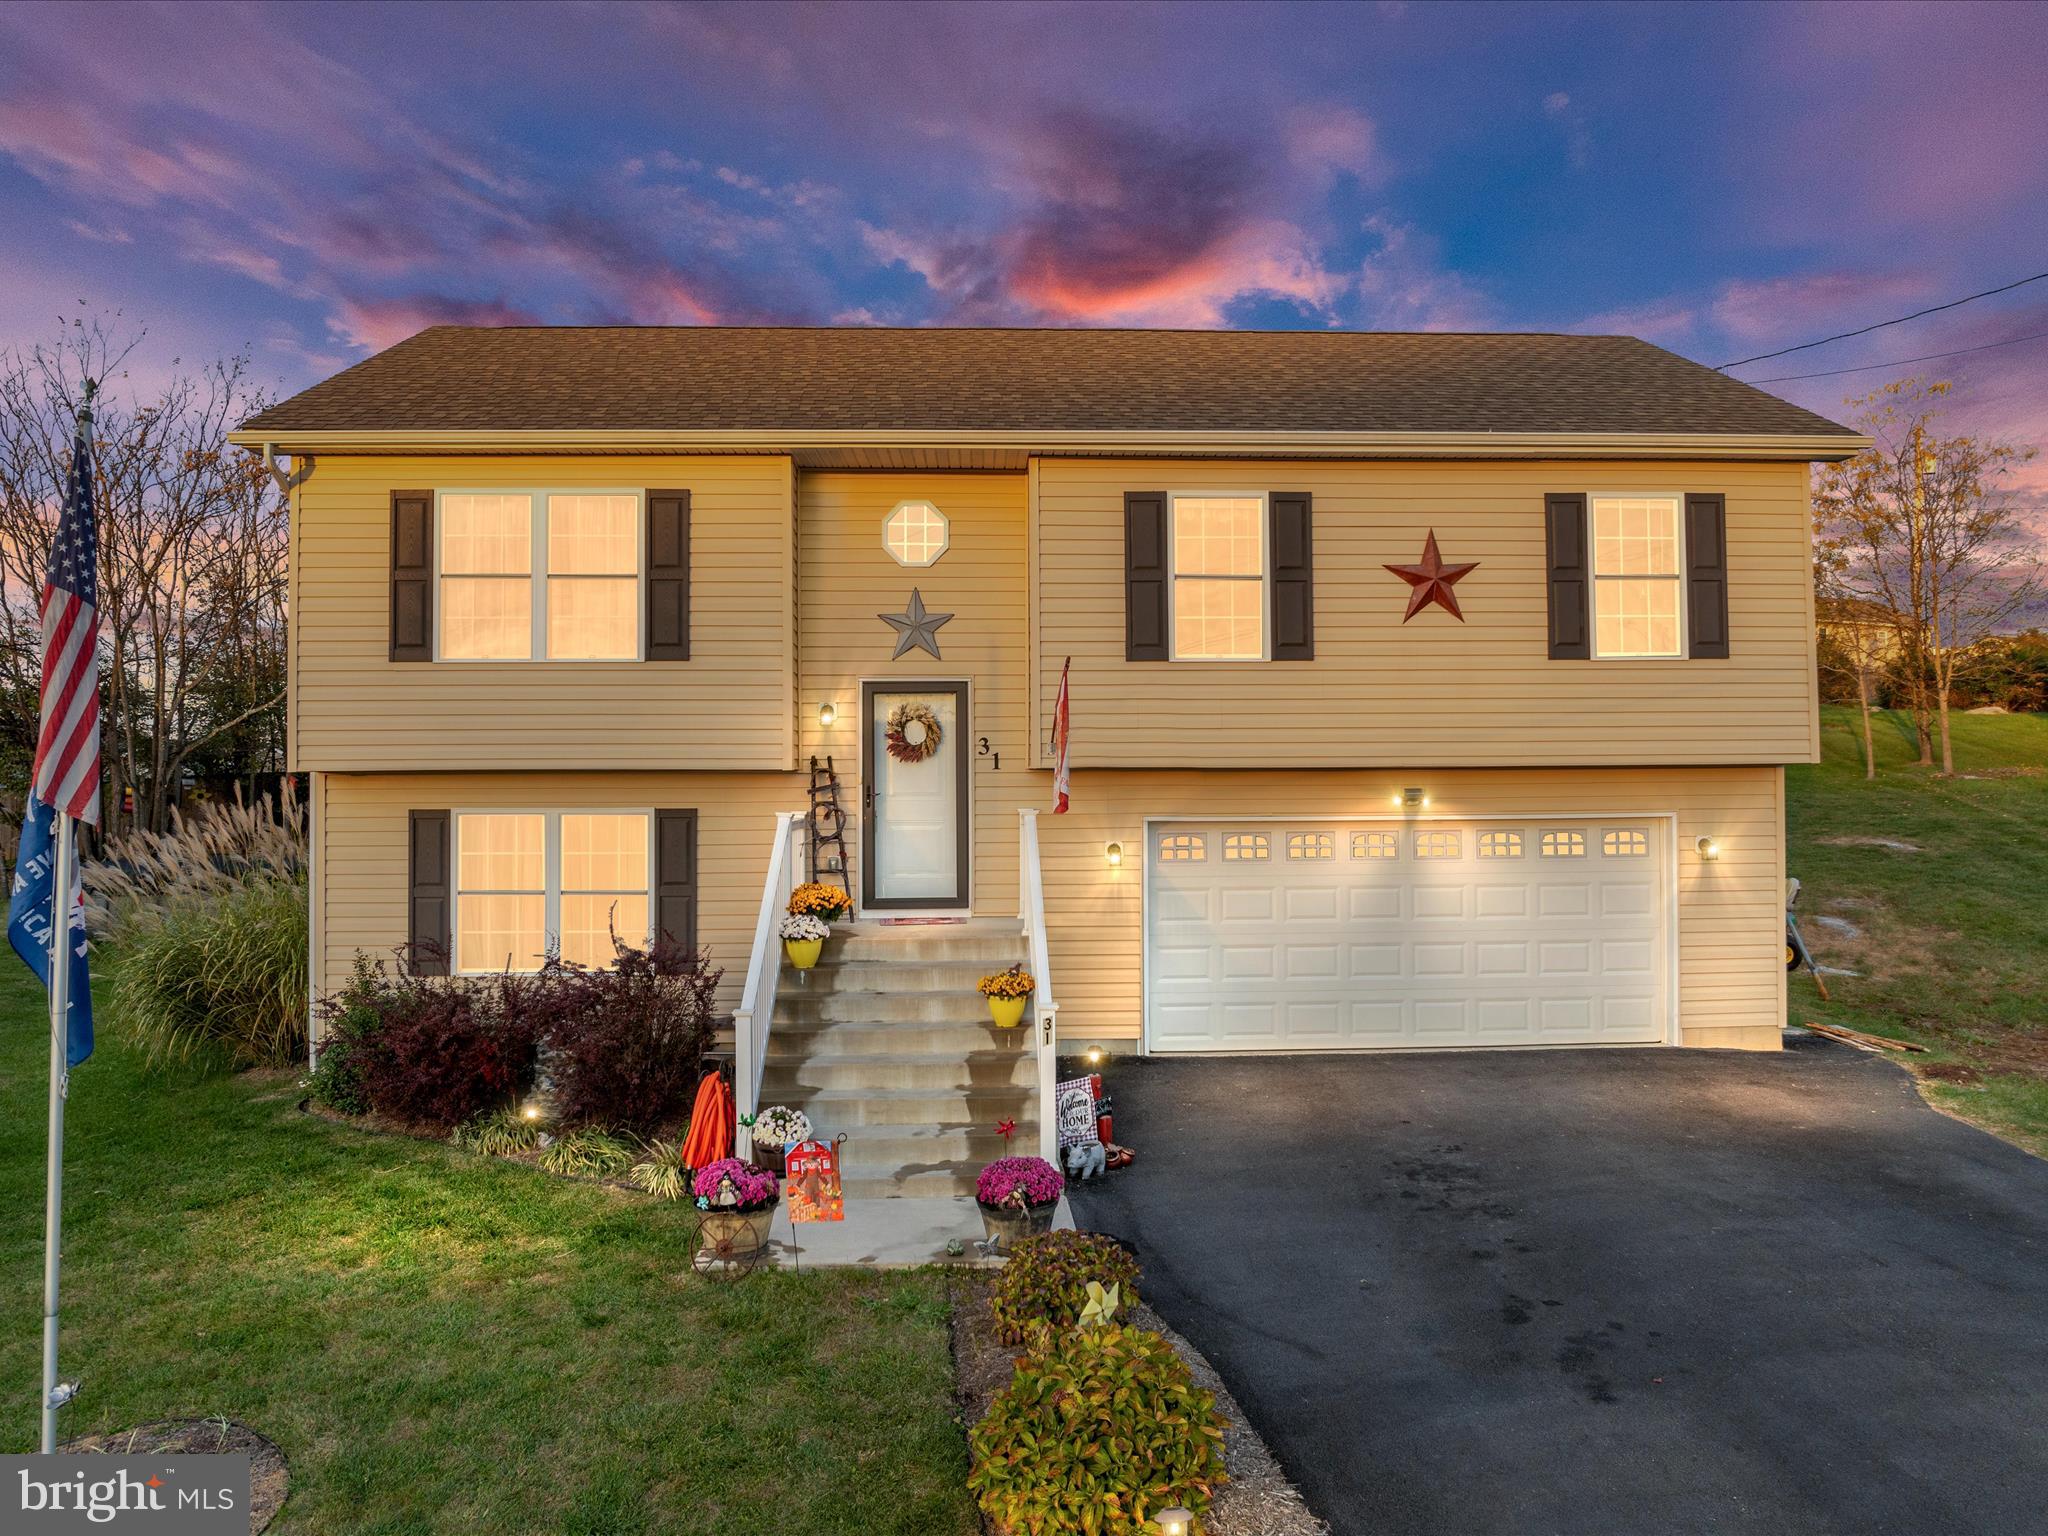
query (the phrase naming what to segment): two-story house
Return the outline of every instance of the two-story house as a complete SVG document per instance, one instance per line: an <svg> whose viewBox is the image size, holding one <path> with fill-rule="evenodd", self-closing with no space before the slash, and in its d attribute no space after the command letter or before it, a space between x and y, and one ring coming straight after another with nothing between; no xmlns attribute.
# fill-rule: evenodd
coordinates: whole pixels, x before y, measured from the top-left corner
<svg viewBox="0 0 2048 1536"><path fill-rule="evenodd" d="M359 952L430 944L461 972L609 954L607 930L662 927L711 950L756 1056L777 958L761 919L803 856L781 818L810 804L810 760L832 758L846 811L851 885L863 920L972 917L1020 956L1018 917L1044 908L1034 938L1064 1048L1194 1052L1654 1044L1775 1048L1783 1016L1784 764L1817 756L1807 465L1852 455L1865 440L1822 418L1638 340L1594 336L976 330L435 327L259 415L235 439L294 459L290 759L313 785L313 975L331 989ZM1070 811L1053 815L1054 717L1064 668L1070 693Z"/></svg>

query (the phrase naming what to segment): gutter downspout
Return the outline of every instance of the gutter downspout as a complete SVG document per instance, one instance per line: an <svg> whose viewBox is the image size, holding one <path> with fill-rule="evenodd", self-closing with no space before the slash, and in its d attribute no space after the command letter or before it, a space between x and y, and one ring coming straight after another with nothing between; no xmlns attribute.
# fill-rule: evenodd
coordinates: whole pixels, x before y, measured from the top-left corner
<svg viewBox="0 0 2048 1536"><path fill-rule="evenodd" d="M266 442L262 448L262 461L281 493L288 496L293 489L307 479L315 467L315 460L312 456L304 454L293 455L296 462L289 475L278 464L276 443Z"/></svg>

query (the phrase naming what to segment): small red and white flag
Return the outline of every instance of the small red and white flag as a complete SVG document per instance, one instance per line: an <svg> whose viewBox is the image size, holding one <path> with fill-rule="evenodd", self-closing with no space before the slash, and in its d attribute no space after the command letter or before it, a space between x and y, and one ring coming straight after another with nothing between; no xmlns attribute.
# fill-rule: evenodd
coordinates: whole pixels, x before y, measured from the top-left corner
<svg viewBox="0 0 2048 1536"><path fill-rule="evenodd" d="M1053 730L1053 741L1055 752L1055 814L1063 814L1069 810L1069 771L1068 760L1070 727L1069 674L1071 663L1070 656L1064 664L1056 703Z"/></svg>

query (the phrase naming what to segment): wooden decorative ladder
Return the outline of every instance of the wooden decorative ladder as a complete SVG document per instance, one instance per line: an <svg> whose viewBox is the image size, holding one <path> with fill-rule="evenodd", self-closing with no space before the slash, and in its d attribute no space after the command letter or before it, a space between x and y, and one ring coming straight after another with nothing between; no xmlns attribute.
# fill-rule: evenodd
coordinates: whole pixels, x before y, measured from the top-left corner
<svg viewBox="0 0 2048 1536"><path fill-rule="evenodd" d="M839 783L831 755L827 755L822 764L814 754L810 759L809 876L813 882L837 883L851 897L848 861L844 832L844 817L839 794Z"/></svg>

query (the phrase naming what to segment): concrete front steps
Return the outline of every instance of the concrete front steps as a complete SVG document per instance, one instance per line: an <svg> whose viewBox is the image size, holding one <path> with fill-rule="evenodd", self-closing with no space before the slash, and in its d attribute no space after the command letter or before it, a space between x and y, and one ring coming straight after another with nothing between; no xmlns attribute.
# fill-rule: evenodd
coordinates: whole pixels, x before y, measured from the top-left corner
<svg viewBox="0 0 2048 1536"><path fill-rule="evenodd" d="M1024 958L1022 930L1016 921L977 919L948 924L887 926L870 920L836 927L818 965L806 974L784 964L765 1054L761 1104L803 1108L820 1140L843 1134L842 1175L848 1198L972 1195L979 1167L1008 1151L1027 1153L1036 1147L1035 1066L1028 1028L998 1030L975 986L981 976ZM1016 1137L1007 1146L995 1127L1004 1118L1017 1121Z"/></svg>

